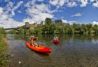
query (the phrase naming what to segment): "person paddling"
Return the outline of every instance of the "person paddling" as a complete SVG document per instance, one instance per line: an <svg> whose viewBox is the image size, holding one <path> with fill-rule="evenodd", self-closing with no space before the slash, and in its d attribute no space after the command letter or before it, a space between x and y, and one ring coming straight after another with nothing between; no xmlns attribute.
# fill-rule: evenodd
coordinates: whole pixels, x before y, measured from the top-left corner
<svg viewBox="0 0 98 67"><path fill-rule="evenodd" d="M31 36L30 41L31 45L34 46L38 46L38 44L36 42L37 38L35 36Z"/></svg>
<svg viewBox="0 0 98 67"><path fill-rule="evenodd" d="M55 44L59 44L60 42L59 38L57 36L55 37L54 37L52 42Z"/></svg>
<svg viewBox="0 0 98 67"><path fill-rule="evenodd" d="M52 39L54 40L59 40L59 38L57 36Z"/></svg>

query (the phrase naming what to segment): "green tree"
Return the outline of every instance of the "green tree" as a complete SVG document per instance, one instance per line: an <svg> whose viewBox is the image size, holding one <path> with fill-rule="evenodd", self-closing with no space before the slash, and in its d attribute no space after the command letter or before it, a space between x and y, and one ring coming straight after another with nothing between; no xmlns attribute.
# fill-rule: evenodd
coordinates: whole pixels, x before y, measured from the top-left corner
<svg viewBox="0 0 98 67"><path fill-rule="evenodd" d="M42 29L42 33L47 34L53 34L54 32L55 26L50 18L46 18L45 21L45 25L43 25Z"/></svg>

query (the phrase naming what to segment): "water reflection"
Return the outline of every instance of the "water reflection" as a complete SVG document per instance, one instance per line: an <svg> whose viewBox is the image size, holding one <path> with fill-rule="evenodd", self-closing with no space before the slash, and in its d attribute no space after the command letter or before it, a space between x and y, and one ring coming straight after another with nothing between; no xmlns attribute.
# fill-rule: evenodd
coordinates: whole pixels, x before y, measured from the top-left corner
<svg viewBox="0 0 98 67"><path fill-rule="evenodd" d="M44 36L41 35L36 37L38 37L38 42L43 43L47 46L51 47L52 48L52 52L49 56L45 55L42 55L38 53L36 53L32 51L28 48L25 45L25 41L20 38L20 36L18 36L17 35L17 39L12 36L8 36L9 49L11 54L13 54L13 57L11 57L10 67L14 67L12 66L19 67L40 67L38 66L45 67L98 67L98 43L97 45L98 40L98 36L88 36L72 35L74 36L70 35L59 35L61 43L58 45L54 45L51 41L54 36L55 35L50 36L52 35L46 36L48 35ZM19 60L22 63L20 64L19 65ZM30 37L28 36L29 37L24 37L27 39ZM19 40L18 38L19 37Z"/></svg>

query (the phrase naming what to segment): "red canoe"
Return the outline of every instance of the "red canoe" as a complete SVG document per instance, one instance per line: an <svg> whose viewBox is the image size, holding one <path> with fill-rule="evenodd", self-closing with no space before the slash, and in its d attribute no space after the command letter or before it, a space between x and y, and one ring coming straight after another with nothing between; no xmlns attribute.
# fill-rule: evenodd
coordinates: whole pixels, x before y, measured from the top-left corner
<svg viewBox="0 0 98 67"><path fill-rule="evenodd" d="M52 42L57 45L58 44L61 42L58 40L53 40Z"/></svg>
<svg viewBox="0 0 98 67"><path fill-rule="evenodd" d="M29 42L26 42L26 46L32 50L40 53L47 54L51 53L51 48L49 48L45 46L42 45L36 46L31 45Z"/></svg>

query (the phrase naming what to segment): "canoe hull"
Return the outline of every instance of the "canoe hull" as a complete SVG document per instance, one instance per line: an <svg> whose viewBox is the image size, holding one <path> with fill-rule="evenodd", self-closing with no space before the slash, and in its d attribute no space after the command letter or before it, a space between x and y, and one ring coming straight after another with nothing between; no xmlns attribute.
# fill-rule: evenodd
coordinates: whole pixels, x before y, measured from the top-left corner
<svg viewBox="0 0 98 67"><path fill-rule="evenodd" d="M36 46L31 45L29 42L26 42L26 46L32 50L36 52L46 54L50 54L51 52L51 48L46 47L42 45Z"/></svg>
<svg viewBox="0 0 98 67"><path fill-rule="evenodd" d="M58 44L61 42L58 40L53 40L52 42L57 45Z"/></svg>

